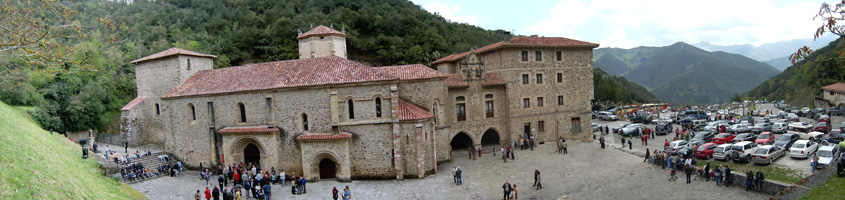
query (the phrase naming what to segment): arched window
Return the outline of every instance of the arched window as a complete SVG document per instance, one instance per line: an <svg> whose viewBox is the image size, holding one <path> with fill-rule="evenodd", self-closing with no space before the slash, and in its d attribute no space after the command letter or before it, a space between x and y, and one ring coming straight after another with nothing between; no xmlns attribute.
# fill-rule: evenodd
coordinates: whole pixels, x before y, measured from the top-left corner
<svg viewBox="0 0 845 200"><path fill-rule="evenodd" d="M438 116L437 111L437 104L435 103L432 107L432 108L431 112L434 116L433 120L436 125Z"/></svg>
<svg viewBox="0 0 845 200"><path fill-rule="evenodd" d="M465 101L465 97L463 96L458 96L457 98L456 96L456 101Z"/></svg>
<svg viewBox="0 0 845 200"><path fill-rule="evenodd" d="M350 99L347 101L348 113L348 118L350 119L354 119L354 103L352 99Z"/></svg>
<svg viewBox="0 0 845 200"><path fill-rule="evenodd" d="M187 70L190 71L191 69L191 64L190 59L187 59Z"/></svg>
<svg viewBox="0 0 845 200"><path fill-rule="evenodd" d="M192 120L196 120L196 116L195 107L192 103L189 103L188 105L191 112L191 118Z"/></svg>
<svg viewBox="0 0 845 200"><path fill-rule="evenodd" d="M376 113L376 117L382 117L381 100L380 96L379 98L378 96L375 100Z"/></svg>
<svg viewBox="0 0 845 200"><path fill-rule="evenodd" d="M308 119L307 114L303 113L302 116L303 129L304 131L308 131L309 129Z"/></svg>
<svg viewBox="0 0 845 200"><path fill-rule="evenodd" d="M246 116L245 109L245 105L242 103L238 103L239 110L240 116L240 122L245 123L247 121Z"/></svg>

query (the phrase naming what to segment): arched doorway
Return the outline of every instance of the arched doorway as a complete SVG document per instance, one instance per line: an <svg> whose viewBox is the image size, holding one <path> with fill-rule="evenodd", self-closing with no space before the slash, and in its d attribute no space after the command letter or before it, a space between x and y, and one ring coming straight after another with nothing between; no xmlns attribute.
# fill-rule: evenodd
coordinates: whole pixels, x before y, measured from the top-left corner
<svg viewBox="0 0 845 200"><path fill-rule="evenodd" d="M450 145L452 148L452 150L465 150L469 148L473 143L472 138L467 135L466 133L462 132L461 132L453 136L453 137L450 143Z"/></svg>
<svg viewBox="0 0 845 200"><path fill-rule="evenodd" d="M254 144L250 143L245 147L243 151L244 153L244 162L247 163L255 163L259 165L261 165L260 161L261 157L259 148Z"/></svg>
<svg viewBox="0 0 845 200"><path fill-rule="evenodd" d="M482 137L481 142L482 145L485 146L489 145L493 146L497 146L500 144L501 140L499 136L498 132L492 129L487 129L489 130L485 131Z"/></svg>
<svg viewBox="0 0 845 200"><path fill-rule="evenodd" d="M337 170L337 163L332 160L328 158L323 158L319 163L319 168L320 178L323 179L336 178Z"/></svg>

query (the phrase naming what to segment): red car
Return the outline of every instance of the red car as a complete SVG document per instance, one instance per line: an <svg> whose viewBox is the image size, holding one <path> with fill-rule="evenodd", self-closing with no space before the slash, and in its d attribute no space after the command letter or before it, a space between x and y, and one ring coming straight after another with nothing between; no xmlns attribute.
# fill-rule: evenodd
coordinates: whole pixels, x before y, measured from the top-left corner
<svg viewBox="0 0 845 200"><path fill-rule="evenodd" d="M816 131L826 133L831 129L831 127L830 123L826 122L819 122L813 129L813 131Z"/></svg>
<svg viewBox="0 0 845 200"><path fill-rule="evenodd" d="M714 151L714 150L717 146L717 144L710 142L712 143L706 143L699 146L694 152L694 156L697 158L704 159L708 159L712 158Z"/></svg>
<svg viewBox="0 0 845 200"><path fill-rule="evenodd" d="M760 134L759 134L756 140L755 139L755 143L763 145L770 144L772 144L775 140L775 135L770 132L764 132Z"/></svg>
<svg viewBox="0 0 845 200"><path fill-rule="evenodd" d="M721 133L714 137L714 138L712 141L713 143L718 144L724 144L727 142L732 142L736 136L735 134L729 133Z"/></svg>

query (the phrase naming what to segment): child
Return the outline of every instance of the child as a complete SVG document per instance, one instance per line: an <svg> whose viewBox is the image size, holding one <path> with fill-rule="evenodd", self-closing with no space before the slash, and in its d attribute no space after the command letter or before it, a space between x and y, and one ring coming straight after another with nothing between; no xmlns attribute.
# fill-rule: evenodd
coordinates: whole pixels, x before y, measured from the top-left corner
<svg viewBox="0 0 845 200"><path fill-rule="evenodd" d="M673 181L677 180L676 171L674 168L672 170L671 168L670 176L669 180L672 181Z"/></svg>

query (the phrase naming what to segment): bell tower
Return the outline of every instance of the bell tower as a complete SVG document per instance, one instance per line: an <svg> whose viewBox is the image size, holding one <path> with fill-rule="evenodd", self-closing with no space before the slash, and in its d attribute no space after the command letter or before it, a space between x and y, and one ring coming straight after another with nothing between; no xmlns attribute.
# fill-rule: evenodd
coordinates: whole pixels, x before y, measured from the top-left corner
<svg viewBox="0 0 845 200"><path fill-rule="evenodd" d="M332 55L347 59L345 38L346 38L345 30L338 31L329 26L319 25L304 33L299 33L297 38L299 42L299 58L302 59L323 57Z"/></svg>

